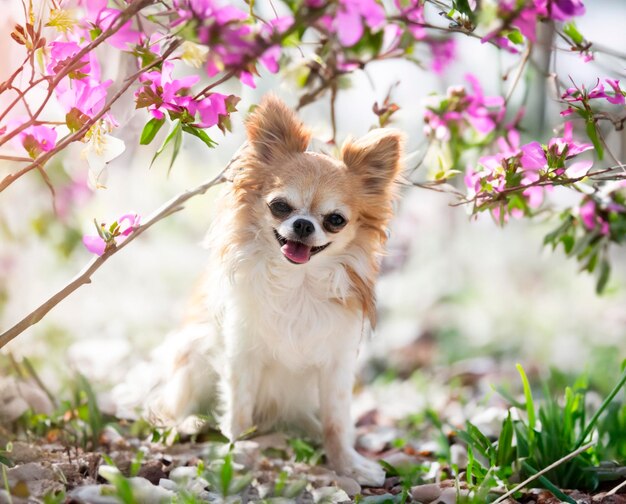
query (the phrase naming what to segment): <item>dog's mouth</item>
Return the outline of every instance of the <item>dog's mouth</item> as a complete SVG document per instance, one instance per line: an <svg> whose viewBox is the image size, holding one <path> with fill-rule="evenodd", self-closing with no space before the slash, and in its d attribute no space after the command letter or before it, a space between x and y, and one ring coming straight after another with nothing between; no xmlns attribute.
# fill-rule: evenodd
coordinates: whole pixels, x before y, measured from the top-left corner
<svg viewBox="0 0 626 504"><path fill-rule="evenodd" d="M281 235L274 229L274 234L278 242L281 247L281 251L287 260L295 264L303 264L308 262L312 256L327 248L331 242L326 243L325 245L312 247L299 241L289 240Z"/></svg>

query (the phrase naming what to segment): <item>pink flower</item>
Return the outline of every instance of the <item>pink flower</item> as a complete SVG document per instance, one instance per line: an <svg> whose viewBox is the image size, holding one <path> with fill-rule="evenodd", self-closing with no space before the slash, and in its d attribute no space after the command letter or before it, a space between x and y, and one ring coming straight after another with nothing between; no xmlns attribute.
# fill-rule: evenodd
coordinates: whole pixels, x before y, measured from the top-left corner
<svg viewBox="0 0 626 504"><path fill-rule="evenodd" d="M341 44L346 47L350 47L354 45L361 39L364 29L364 24L374 30L382 28L385 22L385 13L383 7L374 0L339 0L337 11L334 20L333 26Z"/></svg>
<svg viewBox="0 0 626 504"><path fill-rule="evenodd" d="M135 94L138 108L143 107L147 107L151 114L158 119L163 119L167 110L181 112L181 104L187 101L185 95L191 93L190 88L199 81L199 76L192 75L178 79L172 79L172 73L175 65L169 61L163 62L162 71L155 70L148 72L140 76L140 81L145 84Z"/></svg>
<svg viewBox="0 0 626 504"><path fill-rule="evenodd" d="M587 202L580 206L579 211L580 216L583 223L586 228L590 230L594 229L596 225L595 220L595 216L596 206L593 200L588 200Z"/></svg>
<svg viewBox="0 0 626 504"><path fill-rule="evenodd" d="M191 114L195 117L197 112L201 119L196 123L200 127L205 128L213 126L219 123L220 117L228 115L226 103L229 96L218 93L214 93L199 101L191 102L189 110Z"/></svg>
<svg viewBox="0 0 626 504"><path fill-rule="evenodd" d="M447 39L445 40L433 40L428 42L431 49L433 59L431 65L433 71L440 76L444 71L453 61L456 56L456 45L454 39Z"/></svg>
<svg viewBox="0 0 626 504"><path fill-rule="evenodd" d="M107 244L104 239L99 236L90 235L86 235L81 239L84 245L88 251L99 256L103 255L106 249Z"/></svg>
<svg viewBox="0 0 626 504"><path fill-rule="evenodd" d="M573 124L567 121L564 125L564 130L563 137L557 137L553 138L549 141L548 148L550 150L554 150L557 155L561 155L567 147L567 157L568 159L591 149L593 149L593 145L588 143L582 143L574 141L573 136Z"/></svg>
<svg viewBox="0 0 626 504"><path fill-rule="evenodd" d="M120 234L123 236L128 236L137 229L140 225L141 218L138 214L134 213L123 214L117 221L120 227ZM125 222L125 226L121 225Z"/></svg>
<svg viewBox="0 0 626 504"><path fill-rule="evenodd" d="M408 22L407 30L408 30L416 40L423 40L427 35L425 27L420 25L425 24L424 10L423 3L419 0L394 0L394 4L400 11L402 15Z"/></svg>
<svg viewBox="0 0 626 504"><path fill-rule="evenodd" d="M35 159L43 152L48 152L54 149L56 145L57 134L56 130L44 125L32 125L23 130L12 139L12 144L17 148L24 148L31 158ZM27 120L23 119L17 119L10 121L7 125L7 130L10 131L14 130L23 124Z"/></svg>
<svg viewBox="0 0 626 504"><path fill-rule="evenodd" d="M65 110L69 113L74 107L87 116L92 117L98 113L103 109L106 102L107 94L107 88L113 83L112 79L101 83L91 79L84 79L82 80L74 80L68 87L59 86L56 91L58 100Z"/></svg>
<svg viewBox="0 0 626 504"><path fill-rule="evenodd" d="M494 119L498 120L502 118L505 111L504 106L504 98L500 96L486 97L483 95L482 88L477 78L471 74L466 74L465 78L469 81L472 86L474 92L474 96L468 95L469 101L469 105L466 110L465 116L469 122L477 131L486 135L495 129L497 123ZM496 108L501 107L497 114L497 117L494 118L492 113L487 108Z"/></svg>
<svg viewBox="0 0 626 504"><path fill-rule="evenodd" d="M549 12L549 17L558 21L566 21L574 17L583 15L585 12L585 7L582 0L538 0L537 3L546 5Z"/></svg>
<svg viewBox="0 0 626 504"><path fill-rule="evenodd" d="M281 51L280 46L274 45L265 51L259 60L272 74L278 72L279 66L278 62L281 55Z"/></svg>
<svg viewBox="0 0 626 504"><path fill-rule="evenodd" d="M256 89L256 84L254 80L254 78L251 73L246 71L242 71L239 75L239 79L241 83L253 89Z"/></svg>
<svg viewBox="0 0 626 504"><path fill-rule="evenodd" d="M46 69L50 75L55 75L63 71L64 67L69 63L69 60L79 53L82 48L75 42L54 41L49 44L50 52L50 59ZM69 76L72 78L81 78L87 76L91 70L89 54L84 54L80 61L83 65L70 72Z"/></svg>
<svg viewBox="0 0 626 504"><path fill-rule="evenodd" d="M120 10L112 8L108 8L106 0L87 0L84 2L87 13L86 20L94 26L98 27L101 31L105 31L112 26L121 14ZM106 39L107 43L116 48L123 51L129 50L130 46L140 45L147 38L143 33L134 29L130 19L114 34Z"/></svg>
<svg viewBox="0 0 626 504"><path fill-rule="evenodd" d="M103 255L106 251L112 249L118 244L123 242L125 238L134 232L140 225L140 215L133 213L129 213L121 216L107 229L105 225L101 225L98 235L84 235L82 241L87 250L99 256Z"/></svg>
<svg viewBox="0 0 626 504"><path fill-rule="evenodd" d="M531 170L537 170L545 168L547 165L547 159L544 150L540 143L535 141L521 147L522 155L520 163L523 168Z"/></svg>
<svg viewBox="0 0 626 504"><path fill-rule="evenodd" d="M613 80L608 78L604 81L612 88L614 92L614 96L606 96L607 101L613 104L625 104L624 90L622 91L619 84L619 80Z"/></svg>

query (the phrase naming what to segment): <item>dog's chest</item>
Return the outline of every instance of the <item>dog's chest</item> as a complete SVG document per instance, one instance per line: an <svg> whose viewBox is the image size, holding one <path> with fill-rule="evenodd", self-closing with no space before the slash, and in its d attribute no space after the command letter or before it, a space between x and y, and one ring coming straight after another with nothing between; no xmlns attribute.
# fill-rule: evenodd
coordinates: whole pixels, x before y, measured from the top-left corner
<svg viewBox="0 0 626 504"><path fill-rule="evenodd" d="M290 367L326 364L347 345L358 344L361 315L348 308L344 300L350 286L340 271L328 271L311 274L307 271L294 271L290 267L290 275L281 275L282 272L259 267L248 275L238 289L242 304L240 313L255 342L259 344L259 351L267 357L278 360Z"/></svg>

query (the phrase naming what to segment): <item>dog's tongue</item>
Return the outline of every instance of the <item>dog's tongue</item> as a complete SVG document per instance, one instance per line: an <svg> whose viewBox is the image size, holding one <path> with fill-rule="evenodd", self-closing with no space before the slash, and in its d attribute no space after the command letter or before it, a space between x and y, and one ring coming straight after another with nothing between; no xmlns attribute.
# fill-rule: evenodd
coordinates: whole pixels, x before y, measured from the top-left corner
<svg viewBox="0 0 626 504"><path fill-rule="evenodd" d="M286 257L292 261L296 263L301 264L308 262L310 258L311 247L308 246L302 243L288 240L281 248L281 250Z"/></svg>

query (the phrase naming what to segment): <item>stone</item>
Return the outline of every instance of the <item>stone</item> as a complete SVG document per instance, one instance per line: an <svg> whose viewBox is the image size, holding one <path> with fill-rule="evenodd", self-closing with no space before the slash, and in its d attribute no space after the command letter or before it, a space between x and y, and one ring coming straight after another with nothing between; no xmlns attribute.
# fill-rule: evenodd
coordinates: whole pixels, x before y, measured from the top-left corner
<svg viewBox="0 0 626 504"><path fill-rule="evenodd" d="M372 453L378 453L382 451L393 441L401 435L397 429L387 426L381 426L361 436L357 440L357 447Z"/></svg>
<svg viewBox="0 0 626 504"><path fill-rule="evenodd" d="M453 444L450 448L450 459L451 463L456 465L459 469L463 469L467 467L468 459L468 454L467 450L465 446L460 444Z"/></svg>
<svg viewBox="0 0 626 504"><path fill-rule="evenodd" d="M245 440L247 441L239 441L235 443L233 454L233 461L247 469L253 469L260 457L261 450L259 444L255 441Z"/></svg>
<svg viewBox="0 0 626 504"><path fill-rule="evenodd" d="M337 476L335 480L337 486L348 494L348 496L353 497L361 492L361 485L354 479L350 477L346 476Z"/></svg>
<svg viewBox="0 0 626 504"><path fill-rule="evenodd" d="M434 501L441 495L442 491L438 484L425 484L412 487L411 494L413 499L424 504L428 504Z"/></svg>
<svg viewBox="0 0 626 504"><path fill-rule="evenodd" d="M178 485L173 481L170 479L163 478L161 479L160 479L158 484L162 487L166 489L166 490L175 491L178 489Z"/></svg>
<svg viewBox="0 0 626 504"><path fill-rule="evenodd" d="M333 487L322 487L317 489L313 490L313 498L315 503L322 502L329 504L349 503L351 500L350 498L344 490Z"/></svg>
<svg viewBox="0 0 626 504"><path fill-rule="evenodd" d="M167 475L163 469L163 464L158 460L152 460L142 465L137 474L137 476L145 478L149 481L154 485L158 485L160 480L167 477Z"/></svg>
<svg viewBox="0 0 626 504"><path fill-rule="evenodd" d="M133 494L138 504L168 503L172 501L175 495L174 493L160 486L153 485L151 482L144 478L138 477L133 477L128 479L133 489Z"/></svg>
<svg viewBox="0 0 626 504"><path fill-rule="evenodd" d="M115 489L110 485L86 485L77 487L70 492L68 496L72 502L88 504L119 504L119 500L111 495L102 495L102 488L108 488L111 492Z"/></svg>
<svg viewBox="0 0 626 504"><path fill-rule="evenodd" d="M20 481L28 482L36 480L56 480L54 472L50 468L42 466L43 465L34 462L30 462L8 469L7 472L7 477L10 487Z"/></svg>
<svg viewBox="0 0 626 504"><path fill-rule="evenodd" d="M465 497L469 497L469 490L463 489L450 488L446 488L442 490L440 495L432 504L456 504L459 497L462 499Z"/></svg>
<svg viewBox="0 0 626 504"><path fill-rule="evenodd" d="M191 479L198 478L198 471L197 467L193 466L180 466L175 468L170 472L169 477L170 479L179 484L184 484Z"/></svg>
<svg viewBox="0 0 626 504"><path fill-rule="evenodd" d="M21 464L38 461L42 459L43 451L41 448L35 445L19 441L12 442L12 450L9 455L11 460L16 464Z"/></svg>

